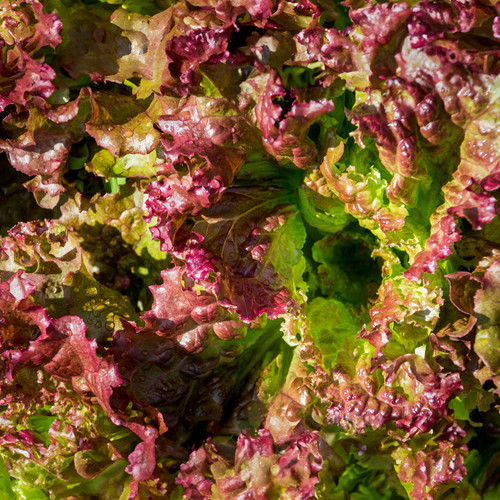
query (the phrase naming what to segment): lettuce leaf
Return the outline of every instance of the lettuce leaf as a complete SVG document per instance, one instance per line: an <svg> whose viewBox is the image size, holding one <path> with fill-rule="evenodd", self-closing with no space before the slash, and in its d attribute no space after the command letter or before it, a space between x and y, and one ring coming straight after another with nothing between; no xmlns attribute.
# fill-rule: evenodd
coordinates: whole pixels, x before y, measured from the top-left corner
<svg viewBox="0 0 500 500"><path fill-rule="evenodd" d="M360 1L134 0L3 0L0 9L0 170L0 496L31 498L278 498L494 498L497 493L500 378L498 298L500 231L497 209L499 181L499 82L500 18L497 7L484 0L462 3L448 0L376 3Z"/></svg>

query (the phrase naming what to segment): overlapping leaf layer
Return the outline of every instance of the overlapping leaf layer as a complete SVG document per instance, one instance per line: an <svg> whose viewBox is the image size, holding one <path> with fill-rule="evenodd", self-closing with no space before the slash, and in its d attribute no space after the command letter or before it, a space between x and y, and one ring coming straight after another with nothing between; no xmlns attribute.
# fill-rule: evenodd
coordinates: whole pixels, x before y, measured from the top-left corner
<svg viewBox="0 0 500 500"><path fill-rule="evenodd" d="M387 2L288 0L1 0L0 7L0 170L0 489L5 498L70 499L357 499L496 498L500 493L497 465L500 459L500 225L497 211L500 176L500 6L488 0Z"/></svg>

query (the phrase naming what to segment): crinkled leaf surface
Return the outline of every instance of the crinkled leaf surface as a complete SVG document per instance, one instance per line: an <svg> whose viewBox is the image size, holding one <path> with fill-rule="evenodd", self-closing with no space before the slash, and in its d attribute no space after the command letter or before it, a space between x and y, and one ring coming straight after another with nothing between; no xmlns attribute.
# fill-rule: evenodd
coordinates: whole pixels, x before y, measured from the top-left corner
<svg viewBox="0 0 500 500"><path fill-rule="evenodd" d="M405 499L497 498L500 373L498 310L500 223L497 214L499 179L499 129L500 15L492 2L417 1L370 4L362 1L130 0L2 0L0 7L0 170L0 494L26 498L116 499L171 498L364 498Z"/></svg>

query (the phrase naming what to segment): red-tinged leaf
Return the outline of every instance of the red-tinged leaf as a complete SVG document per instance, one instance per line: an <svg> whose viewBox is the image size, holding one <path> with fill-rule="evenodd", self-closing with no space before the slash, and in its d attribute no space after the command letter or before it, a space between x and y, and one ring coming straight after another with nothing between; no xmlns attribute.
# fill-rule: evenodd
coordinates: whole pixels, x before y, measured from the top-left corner
<svg viewBox="0 0 500 500"><path fill-rule="evenodd" d="M476 292L481 286L481 280L476 276L470 273L462 271L450 274L446 276L450 287L450 299L454 306L460 311L465 314L472 315L474 310L474 297Z"/></svg>
<svg viewBox="0 0 500 500"><path fill-rule="evenodd" d="M138 101L132 97L106 91L102 91L91 94L92 118L86 123L86 129L89 135L93 137L100 146L106 149L114 156L123 156L127 154L147 154L155 149L159 141L159 135L146 111L145 107Z"/></svg>
<svg viewBox="0 0 500 500"><path fill-rule="evenodd" d="M417 255L410 267L404 274L409 279L418 280L423 272L433 273L437 270L438 261L447 257L451 254L453 248L452 245L456 242L460 240L460 235L456 227L456 223L454 217L450 215L443 215L437 212L431 217L432 224L431 233L425 244L425 249Z"/></svg>
<svg viewBox="0 0 500 500"><path fill-rule="evenodd" d="M175 192L168 184L165 190L174 199L170 200L172 220L166 215L156 227L152 228L153 236L161 240L165 249L173 249L176 256L186 261L189 276L204 287L212 288L215 284L215 291L218 301L231 309L235 307L242 321L249 321L266 312L272 318L285 312L291 300L298 300L297 290L303 270L303 264L297 250L302 247L305 236L302 223L297 216L286 191L276 191L257 188L237 188L227 191L218 203L202 212L193 226L187 223L185 227L179 225L186 219L176 213ZM166 203L149 199L150 207L165 207ZM276 260L268 259L269 255L274 255ZM214 278L207 280L213 270ZM156 185L150 191L159 189ZM188 203L188 210L194 206Z"/></svg>
<svg viewBox="0 0 500 500"><path fill-rule="evenodd" d="M372 361L370 355L362 355L356 361L349 358L339 360L339 366L329 374L320 368L309 381L316 394L325 403L326 420L339 425L346 431L351 429L358 433L367 433L370 428L374 430L388 426L393 421L400 431L392 435L403 442L414 436L424 435L450 421L451 411L446 404L463 388L458 373L443 374L433 371L425 360L414 354L406 354L392 361L384 357ZM461 429L457 428L453 440L466 434ZM386 374L383 381L376 370L380 366Z"/></svg>
<svg viewBox="0 0 500 500"><path fill-rule="evenodd" d="M244 347L236 341L230 344L218 341L213 334L207 337L211 341L196 352L191 352L178 343L176 339L158 335L157 332L136 328L134 324L125 323L123 330L116 333L110 351L113 355L124 382L113 399L116 404L124 406L120 409L124 412L127 401L131 400L148 415L157 420L160 431L166 425L169 430L169 437L184 444L185 428L218 426L224 415L224 409L231 392L239 380L234 375L237 365L237 357ZM239 325L234 325L231 332L239 331L242 340L246 331ZM249 336L248 342L252 343L255 337ZM183 448L177 447L176 455ZM223 377L220 371L225 368Z"/></svg>
<svg viewBox="0 0 500 500"><path fill-rule="evenodd" d="M56 75L53 69L46 64L37 62L31 59L27 58L18 70L21 72L22 76L15 81L14 88L0 96L0 108L2 111L9 105L13 104L21 106L26 105L28 101L25 96L30 95L35 98L35 102L40 103L51 96L56 87L52 82Z"/></svg>
<svg viewBox="0 0 500 500"><path fill-rule="evenodd" d="M488 267L482 279L482 288L477 291L474 298L474 314L477 319L477 333L474 345L474 349L481 359L493 374L497 375L500 371L500 354L499 350L500 342L500 321L498 304L500 299L499 295L500 275L500 261L494 260Z"/></svg>
<svg viewBox="0 0 500 500"><path fill-rule="evenodd" d="M447 356L452 362L456 366L461 370L465 370L470 362L470 354L472 347L471 332L473 332L476 324L476 318L472 316L467 317L463 317L448 324L441 329L435 334L430 334L430 343L436 354L441 352ZM444 365L445 361L439 354L435 357L439 363Z"/></svg>
<svg viewBox="0 0 500 500"><path fill-rule="evenodd" d="M2 145L2 149L7 152L8 158L14 168L28 175L41 175L47 177L54 176L58 170L62 170L68 156L71 140L66 135L60 136L50 133L44 132L42 128L38 133L36 142L26 137L25 140L18 141L14 144L10 145Z"/></svg>
<svg viewBox="0 0 500 500"><path fill-rule="evenodd" d="M142 441L138 444L135 450L129 457L130 465L127 470L138 481L152 477L155 466L155 460L154 443L159 433L152 427L131 420L114 410L110 400L114 389L120 386L122 382L117 366L111 357L98 357L97 352L97 344L94 339L88 340L85 335L86 328L84 322L76 316L66 316L52 321L49 330L31 344L27 351L23 352L16 362L34 363L42 366L50 373L56 376L71 379L75 390L83 394L91 392L114 424L125 426L140 437Z"/></svg>
<svg viewBox="0 0 500 500"><path fill-rule="evenodd" d="M63 105L45 105L43 110L31 104L27 105L29 114L10 115L4 122L13 128L12 137L5 140L0 141L0 150L5 151L12 166L21 172L35 177L25 185L33 193L37 202L44 208L54 208L59 201L59 196L64 190L62 178L65 168L71 145L81 140L85 132L84 124L90 114L87 89L82 89L79 95L75 100ZM19 127L22 131L19 136Z"/></svg>
<svg viewBox="0 0 500 500"><path fill-rule="evenodd" d="M95 340L87 340L84 335L84 330L80 329L73 333L70 340L71 345L78 356L83 367L83 376L85 383L82 388L91 390L112 421L118 425L123 425L139 436L142 440L129 456L130 465L126 469L137 482L152 477L156 464L154 444L159 434L154 427L130 421L119 414L111 407L110 399L114 388L119 386L122 381L116 365L113 361L97 357L96 352L97 346Z"/></svg>
<svg viewBox="0 0 500 500"><path fill-rule="evenodd" d="M138 91L141 97L146 97L154 91L159 94L171 89L183 96L198 89L202 78L199 67L204 64L212 65L221 61L226 62L233 54L227 51L229 38L235 29L234 20L239 11L243 13L243 9L238 9L233 6L229 9L221 7L191 4L187 5L183 2L177 2L165 10L149 18L120 9L115 10L110 21L123 30L122 45L126 39L131 46L130 54L119 54L111 60L119 67L107 78L115 81L135 75L140 76L144 79ZM145 49L138 49L147 42Z"/></svg>
<svg viewBox="0 0 500 500"><path fill-rule="evenodd" d="M391 327L396 329L398 324L403 325L411 324L432 329L437 323L440 307L443 301L441 288L433 288L430 284L418 285L404 277L397 277L383 282L379 289L377 302L371 307L370 312L371 321L369 330L365 327L359 336L368 339L370 343L379 349L387 344L391 335Z"/></svg>
<svg viewBox="0 0 500 500"><path fill-rule="evenodd" d="M14 105L18 110L23 108L30 99L38 105L42 106L44 101L51 95L55 88L52 82L56 75L54 70L39 57L35 59L31 58L42 48L48 46L55 48L61 41L60 33L62 26L60 19L54 14L43 14L42 5L39 1L29 1L11 2L4 0L1 9L2 33L0 37L0 44L4 51L4 56L0 66L1 77L0 84L0 112L10 105Z"/></svg>
<svg viewBox="0 0 500 500"><path fill-rule="evenodd" d="M236 171L251 150L252 146L258 146L257 132L248 122L247 118L239 113L234 104L224 98L202 97L191 96L185 99L162 98L157 105L161 108L155 112L159 114L158 123L163 133L162 141L165 155L173 161L186 157L200 156L213 164L212 168L218 169L219 173L225 184L230 183ZM237 160L237 156L243 156L242 160ZM225 162L219 166L220 161Z"/></svg>
<svg viewBox="0 0 500 500"><path fill-rule="evenodd" d="M23 278L36 288L33 297L37 304L43 306L52 317L62 316L69 313L64 303L63 281L69 272L78 273L82 266L82 257L81 252L74 240L70 238L68 232L64 226L54 221L49 221L20 223L11 229L8 237L3 239L0 249L0 274L8 275L19 270L24 271Z"/></svg>
<svg viewBox="0 0 500 500"><path fill-rule="evenodd" d="M49 178L44 179L44 176L40 175L36 175L34 178L24 184L25 188L32 193L39 206L46 209L54 209L58 203L62 192L64 192L64 187L57 182L54 182Z"/></svg>
<svg viewBox="0 0 500 500"><path fill-rule="evenodd" d="M22 346L33 339L37 334L40 328L45 327L47 319L43 309L35 305L32 295L36 288L29 281L24 278L21 269L13 274L5 281L0 282L0 310L1 314L0 327L0 338L2 351Z"/></svg>
<svg viewBox="0 0 500 500"><path fill-rule="evenodd" d="M272 370L277 368L278 364L269 366L263 373L259 381L259 399L266 403L270 402L264 423L264 427L270 432L276 445L282 446L300 437L307 430L303 419L305 411L312 401L312 392L307 382L309 374L306 367L296 354L292 360L283 386L279 387L279 381ZM276 389L280 389L277 393L273 394ZM279 362L283 363L282 357Z"/></svg>
<svg viewBox="0 0 500 500"><path fill-rule="evenodd" d="M299 63L308 64L320 61L326 66L325 75L319 81L323 86L327 86L337 79L340 73L346 73L362 68L356 68L366 64L358 52L356 43L344 36L334 28L326 29L322 26L316 26L305 29L297 35L297 48L298 52L297 57Z"/></svg>
<svg viewBox="0 0 500 500"><path fill-rule="evenodd" d="M304 500L316 497L315 490L315 486L319 481L318 474L323 468L323 458L319 446L320 439L318 433L313 432L311 433L305 433L287 447L278 461L279 472L276 475L276 482L282 486L286 494L293 498Z"/></svg>
<svg viewBox="0 0 500 500"><path fill-rule="evenodd" d="M37 16L37 22L35 25L35 34L30 41L30 45L36 41L38 46L45 46L47 45L54 48L61 43L61 37L60 33L62 29L62 23L58 16L54 13L43 13L43 4L37 1L32 3L32 7Z"/></svg>
<svg viewBox="0 0 500 500"><path fill-rule="evenodd" d="M363 34L362 49L364 55L372 63L378 50L385 45L389 45L392 40L405 25L408 18L411 14L411 9L404 3L402 4L379 4L366 7L356 10L351 10L349 14L353 23L360 28Z"/></svg>
<svg viewBox="0 0 500 500"><path fill-rule="evenodd" d="M150 428L145 428L144 431L138 427L134 427L131 428L134 432L139 431L143 441L138 444L134 450L128 457L130 465L124 470L133 476L134 480L138 482L144 480L150 479L153 475L154 470L156 466L155 443L157 433Z"/></svg>
<svg viewBox="0 0 500 500"><path fill-rule="evenodd" d="M237 498L242 495L252 494L252 498L265 500L271 494L277 493L292 498L304 500L315 497L314 485L319 482L318 473L322 470L323 462L318 446L320 439L318 433L305 433L292 442L285 450L277 451L271 435L266 429L260 429L256 437L252 437L244 431L238 438L234 459L230 461L223 457L211 441L207 441L201 448L192 452L189 461L181 467L181 471L175 481L184 487L187 498L202 500L209 499L214 491L223 498Z"/></svg>
<svg viewBox="0 0 500 500"><path fill-rule="evenodd" d="M171 74L176 76L185 87L187 89L200 81L200 75L195 75L195 70L203 63L208 62L213 63L222 62L226 62L229 56L227 49L229 39L232 29L226 29L222 26L219 28L213 29L206 27L191 30L186 28L185 34L169 38L165 48L167 56L170 61L169 70ZM185 95L186 91L182 88L181 92Z"/></svg>
<svg viewBox="0 0 500 500"><path fill-rule="evenodd" d="M156 217L156 224L150 227L152 237L160 241L162 251L172 251L176 240L179 229L189 215L198 215L200 211L211 206L211 198L218 198L221 185L216 179L210 180L205 178L202 171L196 171L194 178L190 175L179 176L173 168L169 168L167 174L152 182L146 190L147 195L146 204L148 212L146 220L150 222Z"/></svg>
<svg viewBox="0 0 500 500"><path fill-rule="evenodd" d="M207 477L210 473L210 466L220 458L215 447L209 441L205 445L192 452L188 461L180 466L180 472L176 479L176 483L182 485L184 489L184 493L185 497L194 500L204 500L211 497L213 481Z"/></svg>
<svg viewBox="0 0 500 500"><path fill-rule="evenodd" d="M274 129L275 123L279 121L282 112L281 107L273 102L273 99L281 98L285 97L285 91L279 81L277 81L269 76L265 82L265 85L257 103L255 111L258 122L263 135L264 139L270 136Z"/></svg>
<svg viewBox="0 0 500 500"><path fill-rule="evenodd" d="M262 141L267 151L279 160L288 159L300 168L306 168L314 159L317 154L317 150L313 143L307 136L308 131L313 122L319 117L334 110L333 103L325 99L317 101L301 102L297 100L292 104L289 112L284 112L282 108L273 102L278 98L283 98L286 94L279 80L273 78L273 74L271 73L262 89L255 89L260 92L255 109L255 116L263 135Z"/></svg>
<svg viewBox="0 0 500 500"><path fill-rule="evenodd" d="M287 191L283 191L251 187L249 188L233 188L227 191L220 201L211 208L203 212L201 220L194 225L192 231L201 235L200 246L209 252L214 269L217 274L217 295L224 305L235 308L242 321L251 321L265 312L272 319L285 312L293 301L300 301L300 287L304 263L300 258L300 250L304 242L305 233L302 222L297 216L294 206L289 204ZM190 258L189 252L186 259Z"/></svg>
<svg viewBox="0 0 500 500"><path fill-rule="evenodd" d="M464 462L467 451L466 446L456 447L449 443L445 442L439 442L437 446L430 450L425 449L416 451L406 450L407 456L403 459L396 458L399 470L398 475L401 481L412 484L411 496L415 499L430 499L434 498L432 492L438 489L441 484L452 482L459 483L464 479L466 472ZM404 456L404 452L400 454Z"/></svg>
<svg viewBox="0 0 500 500"><path fill-rule="evenodd" d="M163 249L172 251L176 234L186 217L198 214L203 208L207 208L217 201L230 183L250 151L256 132L241 115L237 115L226 99L198 98L193 96L184 101L176 99L162 99L158 104L161 108L159 119L159 125L164 133L162 140L164 155L175 164L162 169L165 176L154 182L147 188L148 198L146 203L149 213L148 220L158 216L158 222L152 229L153 236L161 241ZM247 142L247 146L242 146L243 139Z"/></svg>
<svg viewBox="0 0 500 500"><path fill-rule="evenodd" d="M153 308L142 316L146 324L146 328L155 331L159 335L177 339L177 343L189 352L196 352L203 349L212 334L221 335L225 338L240 335L240 324L233 321L228 312L220 303L213 294L205 291L196 291L188 285L189 281L185 273L185 268L178 266L162 271L163 285L150 287L154 298Z"/></svg>

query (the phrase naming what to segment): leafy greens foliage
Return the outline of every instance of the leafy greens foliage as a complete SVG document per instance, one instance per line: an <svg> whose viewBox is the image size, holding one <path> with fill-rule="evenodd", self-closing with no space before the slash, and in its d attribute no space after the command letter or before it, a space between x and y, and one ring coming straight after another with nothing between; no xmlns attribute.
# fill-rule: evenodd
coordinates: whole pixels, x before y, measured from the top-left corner
<svg viewBox="0 0 500 500"><path fill-rule="evenodd" d="M498 498L500 371L500 226L497 209L500 180L500 6L486 0L398 2L247 0L1 0L0 15L0 163L0 498L73 499L317 499Z"/></svg>

